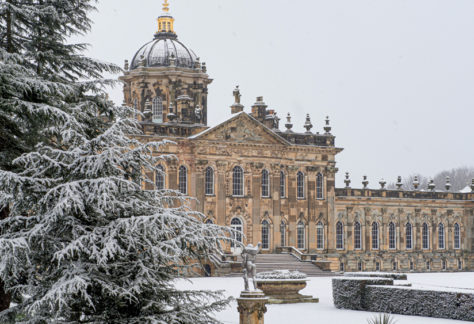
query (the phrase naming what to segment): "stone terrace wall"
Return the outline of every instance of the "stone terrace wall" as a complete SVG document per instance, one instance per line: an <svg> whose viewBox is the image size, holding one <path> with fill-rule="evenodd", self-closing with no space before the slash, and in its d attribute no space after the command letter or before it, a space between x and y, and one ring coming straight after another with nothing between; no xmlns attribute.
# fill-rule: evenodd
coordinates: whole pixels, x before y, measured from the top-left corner
<svg viewBox="0 0 474 324"><path fill-rule="evenodd" d="M424 290L413 289L393 286L393 280L384 278L333 278L333 294L335 307L339 308L398 314L454 319L468 321L474 321L474 293Z"/></svg>

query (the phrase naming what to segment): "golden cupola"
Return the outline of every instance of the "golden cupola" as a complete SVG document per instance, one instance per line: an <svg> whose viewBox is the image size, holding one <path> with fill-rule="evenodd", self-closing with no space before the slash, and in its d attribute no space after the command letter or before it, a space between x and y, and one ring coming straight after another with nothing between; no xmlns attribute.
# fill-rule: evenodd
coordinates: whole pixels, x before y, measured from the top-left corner
<svg viewBox="0 0 474 324"><path fill-rule="evenodd" d="M169 12L170 11L169 6L168 0L165 0L163 6L163 13L158 18L158 29L157 34L163 33L170 34L175 34L174 31L174 19Z"/></svg>

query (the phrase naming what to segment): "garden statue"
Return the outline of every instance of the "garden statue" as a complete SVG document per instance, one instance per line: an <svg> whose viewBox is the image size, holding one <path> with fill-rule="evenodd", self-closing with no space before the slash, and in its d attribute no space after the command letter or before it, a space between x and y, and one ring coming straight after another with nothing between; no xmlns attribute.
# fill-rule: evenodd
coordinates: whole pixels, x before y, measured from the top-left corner
<svg viewBox="0 0 474 324"><path fill-rule="evenodd" d="M254 290L258 290L255 282L256 268L255 262L257 254L261 251L261 243L259 242L255 248L252 244L248 244L243 250L241 254L243 260L242 262L243 272L243 276L245 284L245 291L249 291L249 278L252 278Z"/></svg>

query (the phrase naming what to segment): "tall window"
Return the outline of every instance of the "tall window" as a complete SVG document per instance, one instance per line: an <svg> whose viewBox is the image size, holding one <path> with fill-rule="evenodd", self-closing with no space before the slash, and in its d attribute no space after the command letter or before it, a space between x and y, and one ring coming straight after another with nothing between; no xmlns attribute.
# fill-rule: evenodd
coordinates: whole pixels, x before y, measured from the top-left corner
<svg viewBox="0 0 474 324"><path fill-rule="evenodd" d="M233 218L231 221L232 236L233 239L239 242L242 242L242 238L243 228L241 220L238 218ZM233 247L235 246L234 242L231 242L231 246Z"/></svg>
<svg viewBox="0 0 474 324"><path fill-rule="evenodd" d="M318 222L317 227L317 249L324 249L324 227L322 222Z"/></svg>
<svg viewBox="0 0 474 324"><path fill-rule="evenodd" d="M135 98L133 101L133 107L135 110L133 113L134 118L137 119L138 115L138 99Z"/></svg>
<svg viewBox="0 0 474 324"><path fill-rule="evenodd" d="M286 225L284 221L281 221L280 228L280 234L281 246L286 246Z"/></svg>
<svg viewBox="0 0 474 324"><path fill-rule="evenodd" d="M343 226L342 222L337 222L336 227L336 248L339 249L343 249L344 247L344 239L343 234L344 236Z"/></svg>
<svg viewBox="0 0 474 324"><path fill-rule="evenodd" d="M233 195L236 196L243 196L243 170L240 166L236 166L233 170Z"/></svg>
<svg viewBox="0 0 474 324"><path fill-rule="evenodd" d="M159 165L158 164L157 169L155 172L155 186L157 190L163 190L165 186L165 175L163 166Z"/></svg>
<svg viewBox="0 0 474 324"><path fill-rule="evenodd" d="M378 224L377 222L373 222L372 227L372 249L376 250L379 249L379 229Z"/></svg>
<svg viewBox="0 0 474 324"><path fill-rule="evenodd" d="M184 166L180 166L179 171L179 191L183 194L187 194L187 168Z"/></svg>
<svg viewBox="0 0 474 324"><path fill-rule="evenodd" d="M440 223L438 226L438 248L441 249L445 249L445 237L444 224Z"/></svg>
<svg viewBox="0 0 474 324"><path fill-rule="evenodd" d="M305 195L304 190L304 175L302 172L298 172L297 175L297 198L303 199Z"/></svg>
<svg viewBox="0 0 474 324"><path fill-rule="evenodd" d="M280 173L280 196L281 198L285 198L286 194L286 187L285 174L282 170Z"/></svg>
<svg viewBox="0 0 474 324"><path fill-rule="evenodd" d="M359 250L361 249L361 224L358 222L357 221L354 225L354 249Z"/></svg>
<svg viewBox="0 0 474 324"><path fill-rule="evenodd" d="M305 247L305 226L303 222L302 221L298 221L300 222L297 225L297 245L298 249L304 249Z"/></svg>
<svg viewBox="0 0 474 324"><path fill-rule="evenodd" d="M456 249L460 249L461 245L461 238L460 227L458 223L455 223L454 228L454 248Z"/></svg>
<svg viewBox="0 0 474 324"><path fill-rule="evenodd" d="M214 171L212 167L208 167L206 168L205 177L205 194L208 195L213 195L214 193Z"/></svg>
<svg viewBox="0 0 474 324"><path fill-rule="evenodd" d="M264 169L262 172L261 179L261 193L262 197L269 197L269 186L270 188L269 181L269 175L268 171Z"/></svg>
<svg viewBox="0 0 474 324"><path fill-rule="evenodd" d="M269 249L269 225L267 221L265 220L264 220L261 225L261 233L262 249Z"/></svg>
<svg viewBox="0 0 474 324"><path fill-rule="evenodd" d="M396 230L395 225L392 221L389 225L389 249L396 249Z"/></svg>
<svg viewBox="0 0 474 324"><path fill-rule="evenodd" d="M318 199L322 199L324 198L323 193L323 180L324 178L322 174L320 173L317 174L316 183L316 198Z"/></svg>
<svg viewBox="0 0 474 324"><path fill-rule="evenodd" d="M153 122L160 123L164 122L163 121L163 106L162 99L159 97L155 97L152 102L152 118Z"/></svg>
<svg viewBox="0 0 474 324"><path fill-rule="evenodd" d="M409 223L407 223L406 226L406 249L412 249L413 247L413 242L412 225Z"/></svg>
<svg viewBox="0 0 474 324"><path fill-rule="evenodd" d="M429 249L429 231L428 226L425 222L422 226L422 248L425 249Z"/></svg>

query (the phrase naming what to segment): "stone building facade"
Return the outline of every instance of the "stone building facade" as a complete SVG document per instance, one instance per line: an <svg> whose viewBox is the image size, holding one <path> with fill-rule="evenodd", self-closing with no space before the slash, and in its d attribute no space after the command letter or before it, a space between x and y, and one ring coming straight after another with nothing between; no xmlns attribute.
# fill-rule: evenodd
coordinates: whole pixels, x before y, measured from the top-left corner
<svg viewBox="0 0 474 324"><path fill-rule="evenodd" d="M125 61L125 72L121 79L124 83L124 103L139 110L142 114L137 114L144 131L141 141L173 140L162 153L173 154L179 159L165 162L159 166L164 172L153 175L156 187L174 189L196 198L193 207L207 216L205 221L230 226L242 234L235 234L244 244L262 242L264 254L280 251L282 247L291 247L317 260L328 261L332 270L394 270L398 271L465 270L474 268L474 193L455 193L448 190L406 191L400 186L397 190L386 190L382 182L380 189L352 189L346 178L346 188L335 188L336 156L343 149L336 147L328 118L322 133L312 132L310 117L306 117L305 134L292 131L291 116L287 116L284 130L280 130L279 119L276 113L259 97L249 113L244 112L238 87L234 91L234 103L230 108L232 117L217 126L207 127L207 103L208 87L211 82L205 63L201 63L196 54L179 41L174 29L174 22L166 0L163 13L158 19L158 30L153 40L138 50L131 62ZM238 253L238 247L229 247L229 253Z"/></svg>

